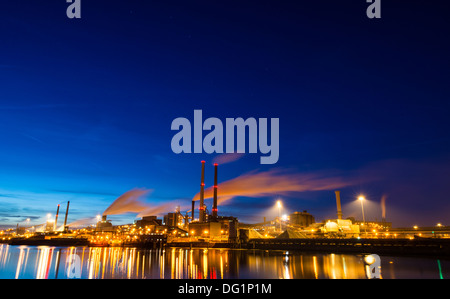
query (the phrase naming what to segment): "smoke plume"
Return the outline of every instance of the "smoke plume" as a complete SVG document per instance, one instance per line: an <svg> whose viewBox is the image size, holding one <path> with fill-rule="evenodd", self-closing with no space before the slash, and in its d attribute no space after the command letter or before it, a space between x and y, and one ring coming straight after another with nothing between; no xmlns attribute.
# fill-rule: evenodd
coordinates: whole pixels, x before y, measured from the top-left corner
<svg viewBox="0 0 450 299"><path fill-rule="evenodd" d="M244 156L244 154L242 153L226 153L217 156L214 158L213 163L217 163L217 164L221 165L233 162L238 160Z"/></svg>
<svg viewBox="0 0 450 299"><path fill-rule="evenodd" d="M349 186L353 184L351 180L319 173L297 174L293 174L285 173L281 170L271 170L266 172L251 172L221 183L218 186L218 202L222 203L236 196L253 197L260 197L272 195L286 195L292 192L317 191L324 190L332 190ZM210 187L205 190L204 197L205 199L213 197L213 187ZM200 200L200 192L194 196L193 200Z"/></svg>
<svg viewBox="0 0 450 299"><path fill-rule="evenodd" d="M88 217L90 218L85 218L77 220L68 224L69 227L81 227L91 225L96 223L97 222L97 218L95 217ZM55 230L59 231L63 231L64 229L64 225L62 225Z"/></svg>
<svg viewBox="0 0 450 299"><path fill-rule="evenodd" d="M382 219L385 219L386 217L386 200L387 196L385 195L383 195L381 199L381 205L382 215Z"/></svg>
<svg viewBox="0 0 450 299"><path fill-rule="evenodd" d="M175 209L176 203L170 202L160 205L152 205L148 203L141 201L150 194L152 190L144 189L140 189L136 188L126 192L116 199L103 213L103 215L113 215L129 213L138 213L137 217L152 215L156 215L162 213L172 211Z"/></svg>

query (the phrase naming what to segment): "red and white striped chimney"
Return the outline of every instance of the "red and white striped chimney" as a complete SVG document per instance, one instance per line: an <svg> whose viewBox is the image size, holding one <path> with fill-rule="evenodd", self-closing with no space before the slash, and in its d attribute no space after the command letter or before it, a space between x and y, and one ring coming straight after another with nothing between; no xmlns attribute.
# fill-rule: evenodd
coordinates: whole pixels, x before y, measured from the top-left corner
<svg viewBox="0 0 450 299"><path fill-rule="evenodd" d="M205 161L201 161L202 165L201 180L200 197L199 210L199 222L205 222L206 218L205 216L204 201L204 188L205 184L204 181L205 165Z"/></svg>
<svg viewBox="0 0 450 299"><path fill-rule="evenodd" d="M214 184L214 193L213 202L212 215L213 219L217 219L218 215L217 198L218 184L217 180L218 172L218 165L216 162L214 165L215 169Z"/></svg>

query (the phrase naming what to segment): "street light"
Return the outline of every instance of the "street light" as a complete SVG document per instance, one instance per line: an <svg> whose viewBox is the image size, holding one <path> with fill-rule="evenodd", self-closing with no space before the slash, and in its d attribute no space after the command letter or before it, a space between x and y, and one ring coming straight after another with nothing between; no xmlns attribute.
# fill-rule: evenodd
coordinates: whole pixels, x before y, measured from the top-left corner
<svg viewBox="0 0 450 299"><path fill-rule="evenodd" d="M367 238L367 232L365 222L364 210L363 203L365 199L365 197L361 195L361 196L358 197L358 200L360 200L361 204L362 211L363 223L365 234Z"/></svg>

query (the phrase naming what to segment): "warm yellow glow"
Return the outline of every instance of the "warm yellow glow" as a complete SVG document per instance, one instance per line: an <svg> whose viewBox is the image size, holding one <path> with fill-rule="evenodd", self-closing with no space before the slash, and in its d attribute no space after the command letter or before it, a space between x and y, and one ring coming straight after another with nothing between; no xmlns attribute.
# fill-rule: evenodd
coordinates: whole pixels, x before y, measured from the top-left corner
<svg viewBox="0 0 450 299"><path fill-rule="evenodd" d="M365 197L361 195L361 196L358 197L358 200L362 201L365 200Z"/></svg>
<svg viewBox="0 0 450 299"><path fill-rule="evenodd" d="M313 267L316 280L317 278L318 280L318 272L317 257L315 256L313 256Z"/></svg>
<svg viewBox="0 0 450 299"><path fill-rule="evenodd" d="M278 200L277 203L277 207L280 208L282 207L282 204L280 200Z"/></svg>
<svg viewBox="0 0 450 299"><path fill-rule="evenodd" d="M367 255L364 259L365 262L370 265L374 263L375 262L375 258L371 255Z"/></svg>
<svg viewBox="0 0 450 299"><path fill-rule="evenodd" d="M416 225L413 226L414 229L418 229L418 226Z"/></svg>

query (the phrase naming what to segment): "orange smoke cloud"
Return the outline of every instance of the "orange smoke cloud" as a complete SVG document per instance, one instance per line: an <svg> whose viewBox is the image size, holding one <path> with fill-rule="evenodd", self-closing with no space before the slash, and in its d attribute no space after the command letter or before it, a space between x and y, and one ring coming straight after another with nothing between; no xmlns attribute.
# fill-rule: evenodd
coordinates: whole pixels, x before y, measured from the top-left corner
<svg viewBox="0 0 450 299"><path fill-rule="evenodd" d="M91 217L89 218L85 218L77 220L68 224L69 227L74 227L87 226L93 224L95 224L97 221L96 217ZM56 229L59 231L59 230L63 230L63 225Z"/></svg>
<svg viewBox="0 0 450 299"><path fill-rule="evenodd" d="M272 170L270 171L257 173L255 172L248 173L227 181L223 182L218 185L218 202L222 203L237 196L252 197L260 197L272 195L285 195L292 192L317 191L324 190L331 190L348 186L353 184L350 180L318 173L302 174L294 174L284 173L280 170ZM209 187L205 190L204 199L213 198L213 187ZM201 194L197 193L192 200L199 200Z"/></svg>
<svg viewBox="0 0 450 299"><path fill-rule="evenodd" d="M103 215L110 215L121 214L129 212L139 213L139 212L148 207L140 201L141 198L148 195L152 190L140 189L133 189L126 192L117 198L103 213Z"/></svg>
<svg viewBox="0 0 450 299"><path fill-rule="evenodd" d="M114 215L128 213L138 213L137 217L139 217L151 215L155 215L166 212L171 211L175 209L175 203L167 203L160 205L151 206L151 205L142 201L142 199L146 197L150 194L152 190L144 189L133 189L126 192L116 199L103 213L103 215Z"/></svg>

